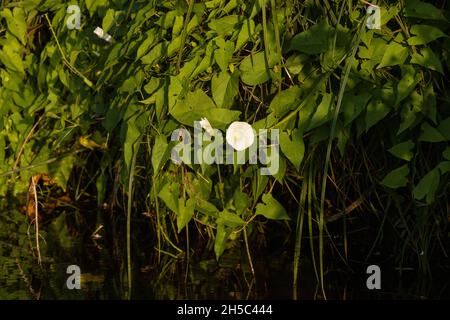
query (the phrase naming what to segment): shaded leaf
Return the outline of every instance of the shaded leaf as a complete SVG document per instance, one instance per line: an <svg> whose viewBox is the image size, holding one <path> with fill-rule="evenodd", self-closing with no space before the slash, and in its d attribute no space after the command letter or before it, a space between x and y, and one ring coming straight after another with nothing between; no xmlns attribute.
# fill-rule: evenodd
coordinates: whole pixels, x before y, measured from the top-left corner
<svg viewBox="0 0 450 320"><path fill-rule="evenodd" d="M444 135L437 129L425 122L421 125L422 133L419 139L420 141L433 142L439 142L446 141L446 139Z"/></svg>
<svg viewBox="0 0 450 320"><path fill-rule="evenodd" d="M420 80L420 75L416 71L413 66L409 65L405 65L400 67L402 72L402 76L401 80L397 83L397 94L396 101L395 105L399 104L402 100L406 98L412 91Z"/></svg>
<svg viewBox="0 0 450 320"><path fill-rule="evenodd" d="M371 96L370 92L364 88L359 88L345 93L343 97L341 108L344 114L344 124L347 125L354 121L365 108Z"/></svg>
<svg viewBox="0 0 450 320"><path fill-rule="evenodd" d="M409 169L408 165L404 165L388 173L382 181L381 183L386 186L392 188L397 188L406 186L408 181L406 177L409 173Z"/></svg>
<svg viewBox="0 0 450 320"><path fill-rule="evenodd" d="M269 109L274 115L278 117L282 116L288 112L288 111L293 110L300 104L301 100L300 101L301 95L301 88L297 86L293 86L285 90L279 92L272 100L269 106Z"/></svg>
<svg viewBox="0 0 450 320"><path fill-rule="evenodd" d="M251 19L246 19L248 20L244 20L243 25L242 23L241 29L238 35L237 42L236 40L235 52L239 50L244 44L250 40L253 35L255 31L255 24L253 20Z"/></svg>
<svg viewBox="0 0 450 320"><path fill-rule="evenodd" d="M294 50L302 52L313 55L314 54L318 54L327 51L328 47L328 34L330 27L324 23L314 24L310 29L298 34L293 37L290 43L289 50Z"/></svg>
<svg viewBox="0 0 450 320"><path fill-rule="evenodd" d="M223 253L225 249L226 242L231 232L224 224L218 224L216 229L216 233L214 245L214 250L216 257L217 261Z"/></svg>
<svg viewBox="0 0 450 320"><path fill-rule="evenodd" d="M282 205L271 195L271 194L267 193L262 196L262 200L265 204L259 203L256 207L256 214L265 216L266 218L274 220L290 220L289 216L287 215L286 211Z"/></svg>
<svg viewBox="0 0 450 320"><path fill-rule="evenodd" d="M193 216L195 208L195 201L192 199L188 199L185 204L185 200L183 198L179 198L181 199L178 199L178 204L177 223L178 232L179 234L188 223L189 223Z"/></svg>
<svg viewBox="0 0 450 320"><path fill-rule="evenodd" d="M270 65L270 61L266 66L265 53L263 52L258 52L258 53L250 55L246 57L241 61L240 68L241 74L241 78L244 83L248 85L256 85L261 84L269 80L271 76L270 68L276 63Z"/></svg>
<svg viewBox="0 0 450 320"><path fill-rule="evenodd" d="M437 71L443 74L442 64L441 63L439 59L436 55L430 48L426 47L420 50L420 53L415 53L413 54L411 59L411 63L420 65L426 68Z"/></svg>
<svg viewBox="0 0 450 320"><path fill-rule="evenodd" d="M233 104L235 98L238 93L239 85L239 76L237 72L235 72L231 75L227 72L222 72L213 76L211 82L211 86L212 94L214 101L219 108L230 108Z"/></svg>
<svg viewBox="0 0 450 320"><path fill-rule="evenodd" d="M176 182L167 182L161 189L158 194L158 197L163 200L166 206L172 211L176 213L178 213L178 209L179 205L178 201L180 193L180 184Z"/></svg>
<svg viewBox="0 0 450 320"><path fill-rule="evenodd" d="M408 140L408 141L400 143L392 147L388 150L389 152L398 158L408 161L412 160L413 154L411 151L414 147L415 146L412 140Z"/></svg>
<svg viewBox="0 0 450 320"><path fill-rule="evenodd" d="M389 113L390 109L385 102L380 99L375 98L370 101L368 105L365 118L366 124L366 132L374 125L384 118Z"/></svg>
<svg viewBox="0 0 450 320"><path fill-rule="evenodd" d="M280 132L280 146L282 151L293 165L298 170L303 159L305 150L305 147L303 139L303 135L300 129L294 129L291 134L291 137L289 137L289 134L285 132Z"/></svg>
<svg viewBox="0 0 450 320"><path fill-rule="evenodd" d="M405 2L406 6L405 7L405 16L408 17L433 20L438 20L447 21L441 10L437 8L432 4L423 1L415 0L410 0Z"/></svg>
<svg viewBox="0 0 450 320"><path fill-rule="evenodd" d="M170 155L170 151L168 147L167 138L163 135L157 135L155 138L155 142L153 147L152 150L151 160L153 169L153 173L155 176L159 173L161 168L164 166L165 162L169 159Z"/></svg>
<svg viewBox="0 0 450 320"><path fill-rule="evenodd" d="M440 177L439 171L437 167L436 168L427 173L420 181L417 186L414 187L413 194L415 199L420 200L426 198L427 204L431 204L435 199L435 194L439 185Z"/></svg>

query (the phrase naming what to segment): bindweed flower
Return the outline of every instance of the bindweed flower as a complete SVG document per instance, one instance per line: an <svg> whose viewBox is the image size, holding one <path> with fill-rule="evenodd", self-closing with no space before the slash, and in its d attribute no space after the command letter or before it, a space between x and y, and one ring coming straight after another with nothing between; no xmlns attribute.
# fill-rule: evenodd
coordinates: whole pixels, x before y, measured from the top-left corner
<svg viewBox="0 0 450 320"><path fill-rule="evenodd" d="M213 128L212 127L207 118L202 118L200 122L200 126L211 136L213 136L214 132Z"/></svg>
<svg viewBox="0 0 450 320"><path fill-rule="evenodd" d="M252 145L254 141L254 133L251 125L245 122L233 122L227 130L226 135L226 140L235 150L240 151L244 150Z"/></svg>
<svg viewBox="0 0 450 320"><path fill-rule="evenodd" d="M112 42L112 36L107 33L105 33L103 29L99 27L97 27L94 31L95 34L100 38L110 43Z"/></svg>

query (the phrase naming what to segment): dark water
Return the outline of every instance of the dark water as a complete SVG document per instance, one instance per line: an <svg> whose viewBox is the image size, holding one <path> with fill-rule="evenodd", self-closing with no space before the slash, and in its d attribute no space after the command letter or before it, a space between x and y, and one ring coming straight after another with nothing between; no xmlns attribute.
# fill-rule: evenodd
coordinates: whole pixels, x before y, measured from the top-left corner
<svg viewBox="0 0 450 320"><path fill-rule="evenodd" d="M98 219L97 213L75 210L64 212L41 225L39 241L41 264L37 253L34 225L30 224L26 216L16 210L4 210L0 216L0 299L123 299L127 295L125 240L122 230L124 226L120 217L114 226L105 225L97 231L96 226L88 227L89 216L94 220ZM158 256L154 243L144 236L140 240L134 239L133 256L132 299L292 299L292 253L282 247L268 249L264 251L253 250L254 278L243 245L238 244L227 249L223 257L218 262L209 248L193 253L188 267L183 254L173 257L163 253ZM404 269L402 274L388 263L380 266L382 270L382 290L368 290L366 284L365 263L361 261L350 261L348 267L332 260L335 258L325 257L330 264L325 273L327 299L450 299L450 274L442 268L434 272L432 277L418 275L415 269ZM300 261L298 298L303 299L323 299L321 292L317 284L316 277L311 261L304 256ZM68 265L78 265L81 270L81 290L68 290L66 281L69 276L66 272ZM70 227L74 225L85 226L85 229Z"/></svg>

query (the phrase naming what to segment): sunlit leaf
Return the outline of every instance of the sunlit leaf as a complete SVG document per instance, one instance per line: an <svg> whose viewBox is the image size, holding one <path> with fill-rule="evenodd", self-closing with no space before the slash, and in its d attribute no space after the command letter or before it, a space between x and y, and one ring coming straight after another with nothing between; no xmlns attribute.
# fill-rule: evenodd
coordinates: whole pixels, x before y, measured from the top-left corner
<svg viewBox="0 0 450 320"><path fill-rule="evenodd" d="M441 37L446 37L448 36L439 29L435 27L427 25L413 25L410 30L410 32L415 35L414 36L408 39L408 44L413 45L423 45L435 40Z"/></svg>

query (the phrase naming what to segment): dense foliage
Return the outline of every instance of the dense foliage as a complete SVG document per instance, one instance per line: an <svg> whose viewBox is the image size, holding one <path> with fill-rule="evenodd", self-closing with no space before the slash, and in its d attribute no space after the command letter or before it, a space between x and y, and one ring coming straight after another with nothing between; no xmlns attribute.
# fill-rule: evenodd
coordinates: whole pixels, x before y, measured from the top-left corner
<svg viewBox="0 0 450 320"><path fill-rule="evenodd" d="M280 224L292 254L294 286L301 271L300 256L310 257L323 290L327 256L339 256L344 262L351 258L351 230L368 226L375 229L364 238L367 258L386 240L395 254L395 267L411 263L427 274L433 257L447 256L449 231L450 114L448 88L450 45L446 1L377 1L381 9L381 30L366 28L366 4L359 1L267 0L155 1L85 0L65 2L54 0L28 0L24 1L2 1L0 23L0 194L6 198L35 195L42 202L32 210L46 211L45 203L66 194L73 206L84 199L95 199L94 206L107 207L115 217L99 215L92 225L97 226L107 219L118 219L126 249L128 282L132 284L131 269L138 253L131 248L141 233L150 233L157 254L189 260L196 240L209 239L207 250L218 258L229 248L242 245L253 273L252 253L259 248L257 237L271 237L271 225ZM206 117L214 128L224 130L234 121L246 121L256 129L280 129L280 171L268 176L261 175L257 164L231 165L174 164L170 159L172 130L183 127L193 132L193 124ZM81 29L67 29L68 5L77 4L81 9ZM41 187L30 193L31 178L46 174ZM111 43L93 33L97 26L112 36ZM141 229L143 221L151 221L152 228ZM388 240L382 235L393 229Z"/></svg>

